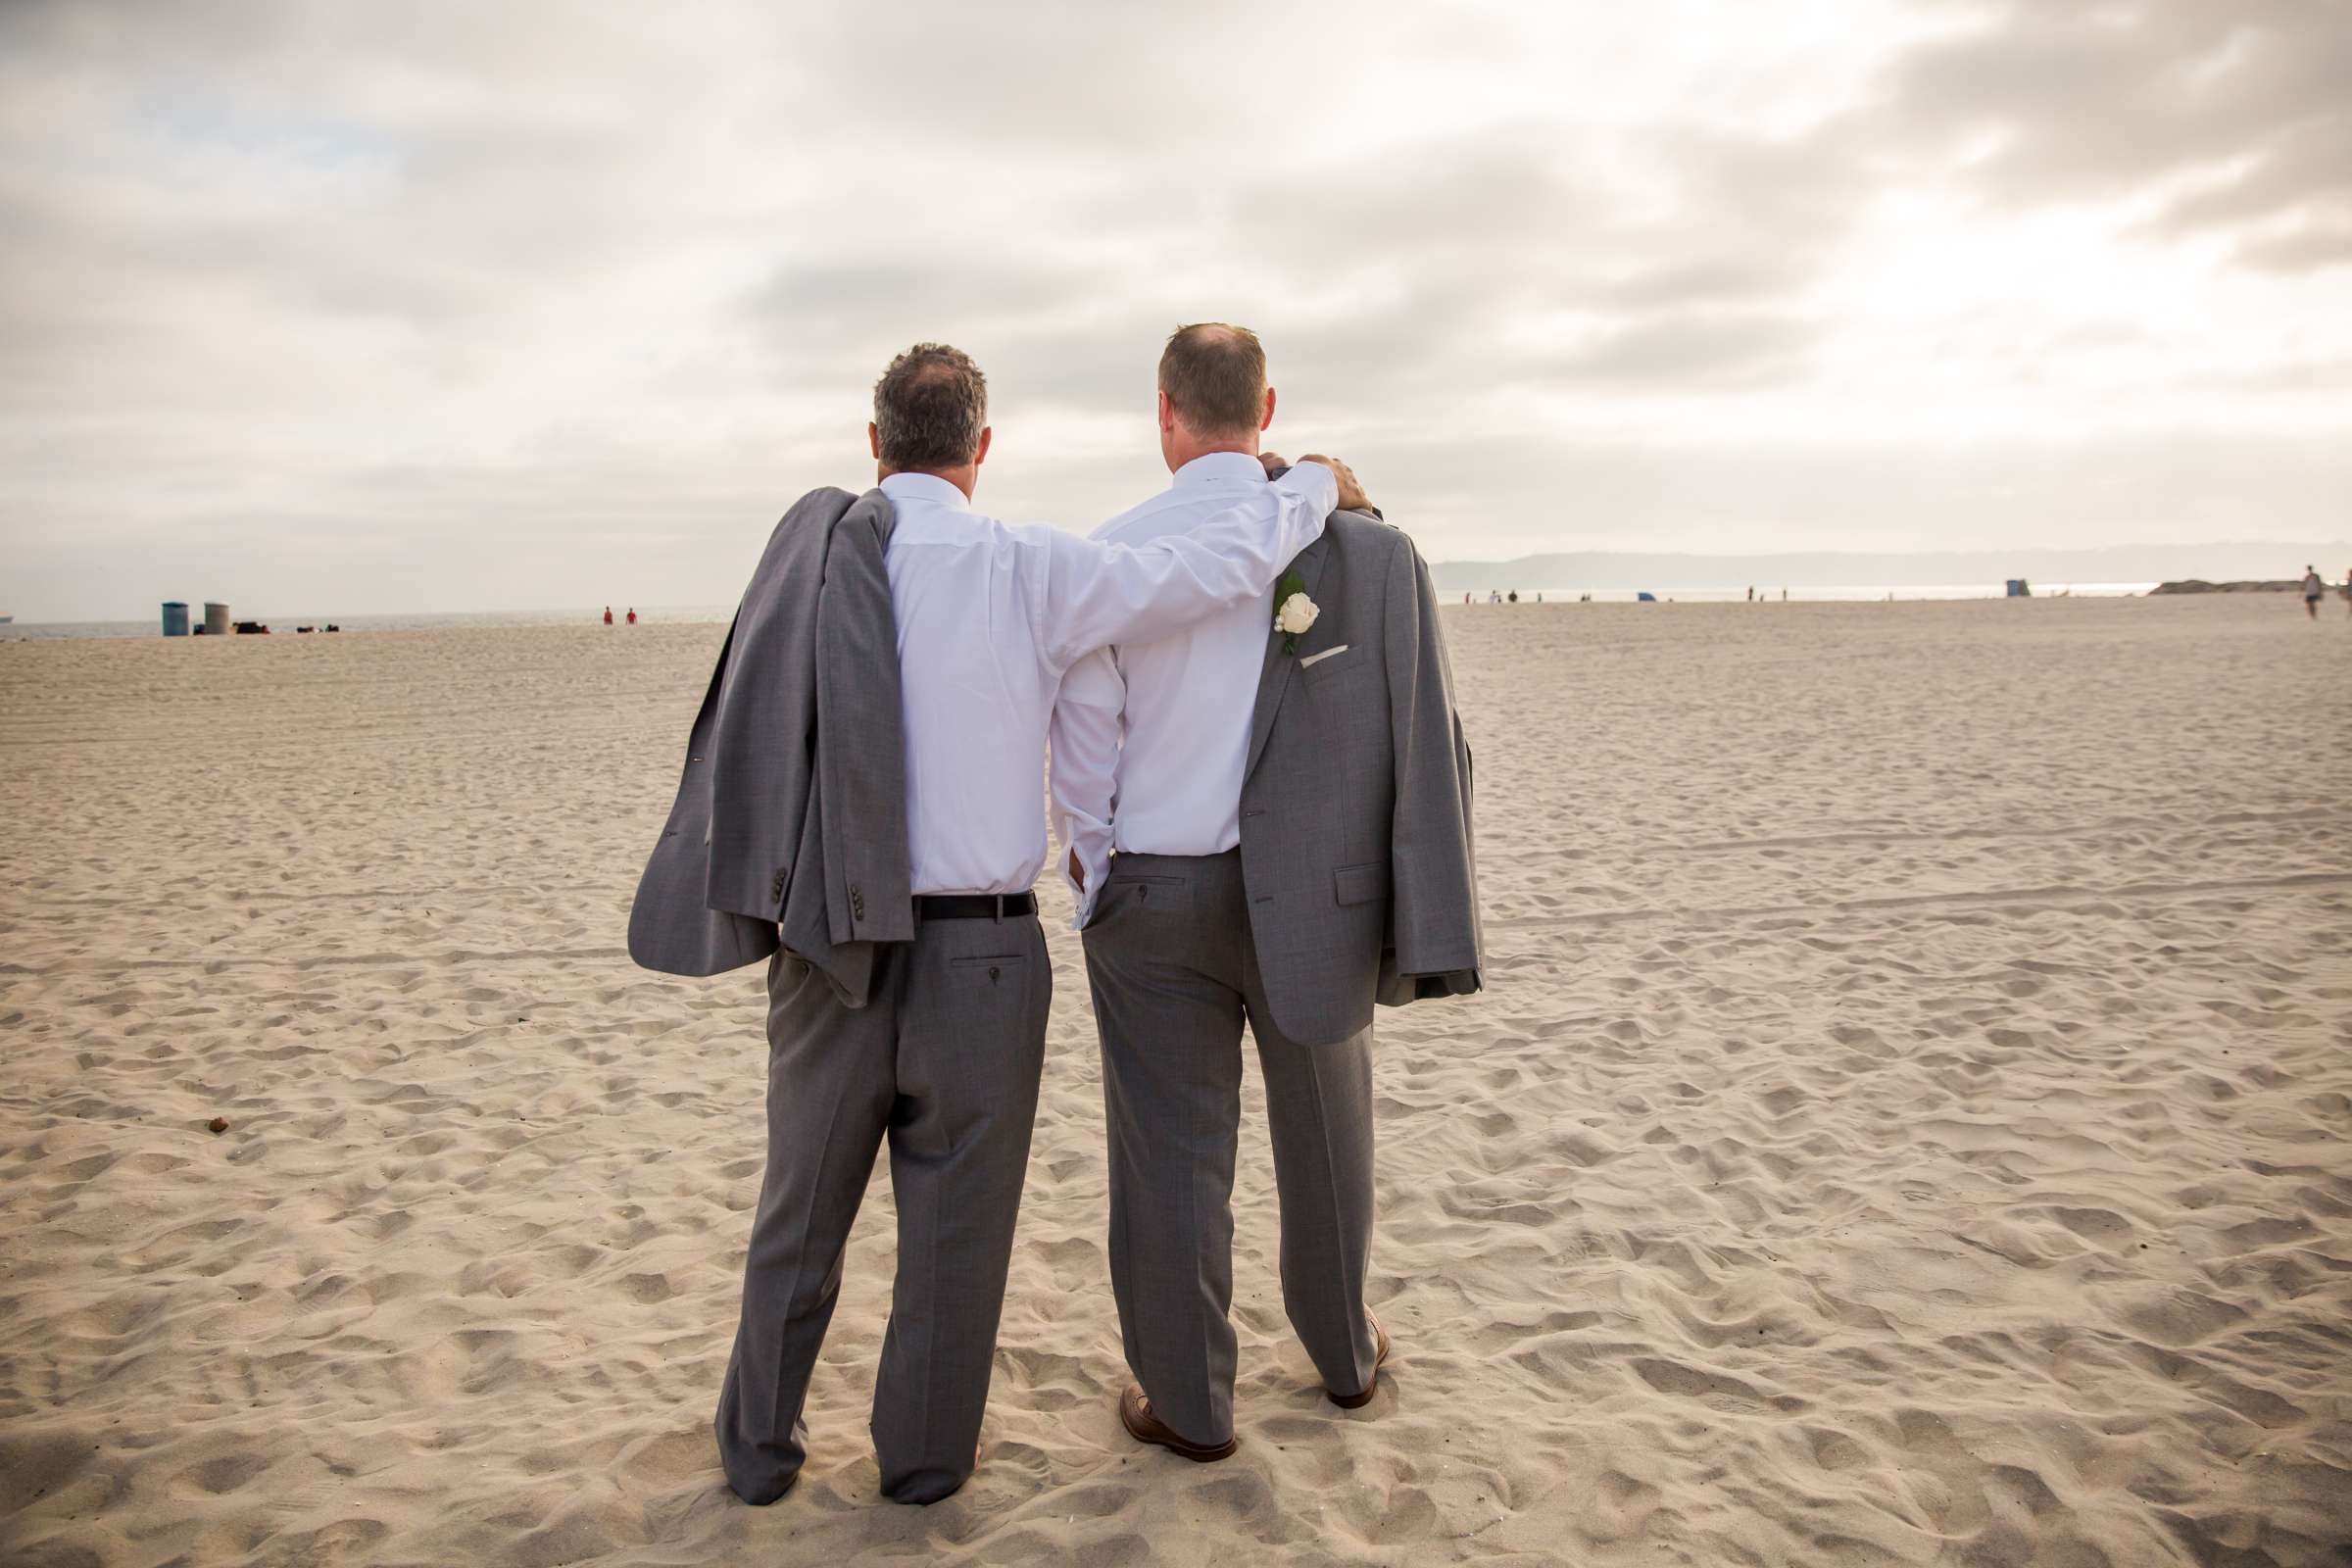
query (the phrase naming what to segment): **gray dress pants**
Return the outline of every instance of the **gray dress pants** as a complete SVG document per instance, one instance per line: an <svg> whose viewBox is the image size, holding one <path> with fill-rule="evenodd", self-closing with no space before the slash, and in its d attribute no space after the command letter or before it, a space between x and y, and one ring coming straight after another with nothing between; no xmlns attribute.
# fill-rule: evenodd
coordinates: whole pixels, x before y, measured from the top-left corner
<svg viewBox="0 0 2352 1568"><path fill-rule="evenodd" d="M957 1490L973 1468L1038 1097L1053 979L1036 916L921 921L913 943L882 950L865 1008L843 1006L824 978L788 954L775 955L768 973L767 1161L747 1255L742 1314L714 1423L728 1485L747 1502L769 1503L791 1487L806 1457L805 1396L840 1290L845 1245L882 1142L888 1140L900 1250L891 1310L875 1381L871 1427L884 1495L903 1502L932 1502Z"/></svg>
<svg viewBox="0 0 2352 1568"><path fill-rule="evenodd" d="M1232 1436L1236 1338L1230 1322L1232 1213L1245 1017L1258 1044L1281 1216L1281 1280L1287 1315L1329 1390L1355 1395L1371 1385L1376 1346L1363 1303L1373 1202L1370 1028L1337 1042L1309 1047L1282 1038L1269 1017L1254 953L1239 852L1210 857L1116 856L1083 939L1102 1050L1110 1190L1109 1263L1127 1361L1160 1420L1191 1442L1213 1446Z"/></svg>

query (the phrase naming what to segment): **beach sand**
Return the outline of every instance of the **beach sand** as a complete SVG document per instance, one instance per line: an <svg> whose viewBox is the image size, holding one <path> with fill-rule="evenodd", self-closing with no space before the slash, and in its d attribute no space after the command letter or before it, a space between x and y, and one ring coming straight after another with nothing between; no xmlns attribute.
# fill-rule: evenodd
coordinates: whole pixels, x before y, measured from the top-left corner
<svg viewBox="0 0 2352 1568"><path fill-rule="evenodd" d="M793 1494L757 1510L725 1492L709 1436L761 1154L760 973L669 980L626 962L623 920L723 628L708 625L0 645L6 1074L0 1096L0 1559L14 1565L1009 1562L2143 1565L2352 1563L2352 735L2343 717L2352 625L2247 598L1898 605L1527 606L1446 611L1477 768L1489 991L1381 1015L1377 1057L1380 1208L1370 1296L1398 1344L1379 1398L1354 1414L1328 1405L1281 1315L1271 1178L1250 1070L1238 1196L1239 1454L1199 1467L1126 1441L1111 1402L1125 1379L1105 1269L1101 1091L1079 947L1049 892L1056 998L1045 1090L979 1472L963 1494L927 1510L879 1503L864 1419L895 1252L886 1176L871 1189L808 1414L814 1457Z"/></svg>

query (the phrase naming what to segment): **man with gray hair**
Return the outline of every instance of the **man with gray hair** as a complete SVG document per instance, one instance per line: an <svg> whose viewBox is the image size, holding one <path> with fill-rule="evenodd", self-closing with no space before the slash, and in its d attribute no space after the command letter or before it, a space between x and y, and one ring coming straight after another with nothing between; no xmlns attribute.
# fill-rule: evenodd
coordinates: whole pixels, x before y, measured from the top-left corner
<svg viewBox="0 0 2352 1568"><path fill-rule="evenodd" d="M969 503L993 440L981 368L956 348L923 343L896 358L876 385L869 436L879 486L858 503L878 514L888 599L862 614L898 656L872 688L895 693L897 712L860 711L845 698L827 717L820 687L818 749L882 724L876 747L903 741L905 858L887 889L874 875L845 883L834 915L842 933L876 930L864 995L843 993L822 951L776 950L768 971L767 1159L747 1256L742 1315L715 1423L726 1477L747 1502L768 1503L790 1489L806 1458L803 1401L840 1286L845 1243L879 1148L887 1140L898 1213L899 1264L870 1420L885 1496L928 1503L956 1492L973 1470L1039 1087L1052 982L1031 887L1048 854L1042 784L1049 720L1065 669L1109 641L1165 636L1195 618L1260 594L1347 494L1342 466L1318 460L1227 505L1188 536L1132 546L1097 542L1045 525L1013 527L975 512ZM803 836L821 854L862 808L851 790L823 795L819 822ZM813 564L826 579L865 571L855 533ZM897 822L898 800L867 791L866 819ZM858 605L819 600L813 613L820 642L828 614L858 615ZM789 914L799 892L788 868L771 885ZM799 730L775 767L796 766Z"/></svg>

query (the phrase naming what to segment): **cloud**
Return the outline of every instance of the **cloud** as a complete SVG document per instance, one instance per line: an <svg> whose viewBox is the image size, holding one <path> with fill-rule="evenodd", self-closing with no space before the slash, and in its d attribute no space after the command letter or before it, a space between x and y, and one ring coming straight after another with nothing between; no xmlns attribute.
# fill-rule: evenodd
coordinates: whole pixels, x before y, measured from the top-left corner
<svg viewBox="0 0 2352 1568"><path fill-rule="evenodd" d="M2236 239L2238 256L2250 266L2290 272L2352 262L2352 9L2283 0L2216 5L2199 0L2150 0L2112 6L2051 6L2018 1L1905 56L1888 74L1885 101L1861 131L1914 158L1947 166L1985 200L1998 204L2146 201L2151 231L2175 236Z"/></svg>
<svg viewBox="0 0 2352 1568"><path fill-rule="evenodd" d="M869 387L890 354L924 337L958 342L988 368L999 434L983 499L1009 514L1084 525L1163 480L1150 427L1152 366L1170 327L1207 318L1256 325L1282 394L1275 442L1346 451L1437 554L1685 536L1765 547L1905 537L2009 472L2042 475L1983 509L1978 528L2096 543L2159 524L2155 511L2089 505L2127 452L2199 495L2199 517L2259 513L2265 534L2336 528L2306 445L2351 419L2351 67L2341 7L2165 0L2092 8L1864 0L1829 15L1724 10L1696 28L1667 13L1488 0L1382 15L1324 1L1279 19L1230 0L1171 11L1068 3L1006 14L978 6L601 8L226 0L200 8L24 0L0 10L0 528L20 615L142 612L206 563L311 608L463 584L474 602L602 603L625 580L704 603L732 597L741 550L800 487L858 480Z"/></svg>
<svg viewBox="0 0 2352 1568"><path fill-rule="evenodd" d="M1797 372L1816 334L1814 326L1800 319L1766 314L1699 311L1673 314L1605 332L1591 344L1542 363L1537 379L1591 382L1611 386L1673 385L1687 388L1786 378Z"/></svg>

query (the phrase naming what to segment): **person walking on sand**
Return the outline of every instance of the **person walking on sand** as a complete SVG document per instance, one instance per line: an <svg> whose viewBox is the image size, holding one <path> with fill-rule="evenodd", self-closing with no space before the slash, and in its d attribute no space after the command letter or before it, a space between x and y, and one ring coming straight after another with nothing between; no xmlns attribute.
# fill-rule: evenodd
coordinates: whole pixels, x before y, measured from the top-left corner
<svg viewBox="0 0 2352 1568"><path fill-rule="evenodd" d="M637 624L638 618L637 613L631 606L626 612L626 624L630 626Z"/></svg>
<svg viewBox="0 0 2352 1568"><path fill-rule="evenodd" d="M2307 564L2301 586L2308 617L2316 621L2319 603L2326 592L2326 585L2314 566Z"/></svg>
<svg viewBox="0 0 2352 1568"><path fill-rule="evenodd" d="M1235 1451L1232 1213L1245 1020L1256 1040L1281 1214L1281 1283L1286 1312L1334 1404L1355 1409L1371 1401L1392 1342L1365 1300L1373 1214L1373 1006L1479 989L1480 934L1470 838L1470 771L1430 573L1410 541L1357 495L1269 591L1164 638L1128 638L1073 667L1054 709L1052 780L1101 1038L1109 1162L1108 1260L1131 1381L1116 1402L1129 1435L1200 1462ZM1178 330L1158 367L1157 438L1172 485L1105 525L1098 538L1130 546L1198 532L1203 515L1286 472L1259 445L1277 404L1258 338L1243 327L1208 322Z"/></svg>
<svg viewBox="0 0 2352 1568"><path fill-rule="evenodd" d="M615 623L613 613L609 605L604 609L603 617L603 624L609 628Z"/></svg>
<svg viewBox="0 0 2352 1568"><path fill-rule="evenodd" d="M695 722L676 803L642 878L628 927L631 957L657 971L706 975L767 959L766 1162L747 1249L741 1314L713 1423L727 1484L745 1502L768 1504L790 1490L808 1457L803 1404L841 1285L845 1244L881 1146L888 1142L900 1264L876 1372L871 1426L884 1496L923 1504L956 1493L973 1471L1040 1083L1053 979L1031 887L1048 852L1039 787L1053 704L1066 668L1107 641L1162 638L1195 619L1262 594L1339 503L1361 501L1336 460L1303 465L1282 483L1229 495L1190 534L1129 544L1095 542L1048 525L1010 527L970 508L992 436L981 368L954 347L922 343L896 358L876 385L868 437L879 479L860 498L827 487L801 499L778 525L751 581Z"/></svg>

